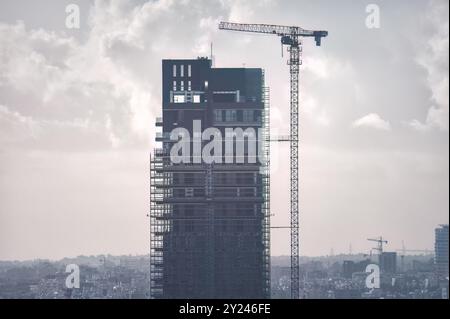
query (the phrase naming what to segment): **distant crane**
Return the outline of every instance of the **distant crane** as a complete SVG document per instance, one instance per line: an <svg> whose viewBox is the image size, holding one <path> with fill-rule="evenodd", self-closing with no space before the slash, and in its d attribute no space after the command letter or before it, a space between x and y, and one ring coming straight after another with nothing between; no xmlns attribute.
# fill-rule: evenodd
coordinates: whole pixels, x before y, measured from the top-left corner
<svg viewBox="0 0 450 319"><path fill-rule="evenodd" d="M263 24L248 24L225 22L220 22L219 29L237 31L277 35L281 38L281 45L288 45L288 51L290 55L288 63L290 67L290 134L289 138L290 146L290 214L291 258L291 299L299 299L300 288L299 283L299 218L298 195L298 121L298 106L299 94L298 85L299 67L301 63L300 55L302 46L301 37L313 37L318 47L321 43L321 38L328 35L328 31L313 31L294 26L273 25Z"/></svg>
<svg viewBox="0 0 450 319"><path fill-rule="evenodd" d="M408 249L402 250L404 249L397 249L394 251L403 252L417 253L428 254L433 254L433 251L431 250L426 249L422 250L418 249Z"/></svg>
<svg viewBox="0 0 450 319"><path fill-rule="evenodd" d="M404 263L404 257L405 257L407 252L413 253L417 253L430 254L433 252L430 250L408 249L406 249L403 239L402 242L402 247L403 248L394 250L401 253L400 257L401 259L401 268L403 272L405 270Z"/></svg>
<svg viewBox="0 0 450 319"><path fill-rule="evenodd" d="M387 244L388 242L388 241L383 239L381 235L379 238L370 238L366 240L371 241L377 242L377 247L372 249L378 250L377 251L379 252L379 255L381 255L383 251L383 244Z"/></svg>

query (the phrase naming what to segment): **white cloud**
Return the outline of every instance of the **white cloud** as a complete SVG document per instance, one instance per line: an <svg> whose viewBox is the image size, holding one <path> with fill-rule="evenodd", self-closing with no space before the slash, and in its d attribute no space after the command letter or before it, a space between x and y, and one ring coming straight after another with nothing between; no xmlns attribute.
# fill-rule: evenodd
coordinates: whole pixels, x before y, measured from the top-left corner
<svg viewBox="0 0 450 319"><path fill-rule="evenodd" d="M318 102L317 99L309 95L305 94L304 100L301 103L301 108L308 118L312 120L312 122L313 122L321 126L329 126L331 121L331 120L326 109L318 106Z"/></svg>
<svg viewBox="0 0 450 319"><path fill-rule="evenodd" d="M95 33L91 33L87 44L80 44L70 37L43 30L27 30L23 21L13 25L0 24L0 68L2 75L0 82L1 101L11 114L16 114L39 128L39 134L30 134L26 140L27 127L21 126L23 130L16 140L15 147L30 146L29 141L34 147L56 149L70 145L75 149L107 148L118 145L117 140L110 136L120 136L125 145L147 144L152 130L152 125L143 125L142 121L151 122L151 106L156 104L146 84L135 80L128 72L101 52L101 44L106 42L106 36L100 40ZM15 134L8 134L14 140Z"/></svg>
<svg viewBox="0 0 450 319"><path fill-rule="evenodd" d="M419 121L415 119L407 123L406 123L414 129L418 131L424 132L430 130L430 126Z"/></svg>
<svg viewBox="0 0 450 319"><path fill-rule="evenodd" d="M124 146L136 146L147 147L151 144L154 131L153 118L160 113L160 61L165 58L182 58L209 54L209 45L217 30L218 21L239 17L243 13L248 17L256 10L270 4L268 0L250 5L246 2L238 0L228 1L223 0L203 2L160 0L140 4L123 1L96 1L90 8L87 38L81 43L63 32L28 29L23 21L13 24L0 23L0 103L22 116L27 117L44 131L36 137L44 148L51 147L56 149L61 146L53 139L46 139L49 122L69 123L80 121L87 125L78 128L80 132L71 136L77 140L64 142L90 149L95 141L95 147L106 148ZM91 135L84 146L77 137ZM61 140L65 133L61 125Z"/></svg>
<svg viewBox="0 0 450 319"><path fill-rule="evenodd" d="M221 0L222 4L230 8L229 21L233 22L248 23L255 23L254 19L255 13L258 9L262 7L267 9L271 6L273 1L271 0Z"/></svg>
<svg viewBox="0 0 450 319"><path fill-rule="evenodd" d="M372 128L380 130L384 130L387 131L391 129L390 123L387 121L381 118L378 114L374 113L371 113L353 122L353 127L365 127Z"/></svg>
<svg viewBox="0 0 450 319"><path fill-rule="evenodd" d="M431 92L430 101L431 105L428 109L425 121L423 123L416 119L412 120L410 124L413 128L421 131L436 128L447 132L449 128L449 30L448 1L430 1L424 24L424 26L432 30L432 34L426 34L428 38L425 44L420 43L416 59L416 62L426 70L427 74L426 82Z"/></svg>
<svg viewBox="0 0 450 319"><path fill-rule="evenodd" d="M354 71L351 64L347 61L340 60L336 57L331 55L327 55L323 52L318 52L314 54L305 55L302 59L302 70L303 70L320 79L327 79L339 76L343 74L348 75L353 75Z"/></svg>
<svg viewBox="0 0 450 319"><path fill-rule="evenodd" d="M331 122L330 118L325 110L322 110L318 115L317 119L317 123L323 126L329 126Z"/></svg>

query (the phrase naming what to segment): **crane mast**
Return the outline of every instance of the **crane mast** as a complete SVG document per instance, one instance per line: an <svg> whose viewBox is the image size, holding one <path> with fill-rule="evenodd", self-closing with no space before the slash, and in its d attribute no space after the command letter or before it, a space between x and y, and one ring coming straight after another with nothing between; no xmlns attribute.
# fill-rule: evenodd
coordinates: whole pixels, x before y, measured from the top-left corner
<svg viewBox="0 0 450 319"><path fill-rule="evenodd" d="M299 122L298 106L299 102L299 89L298 85L299 77L299 67L301 63L301 37L314 37L317 46L321 45L321 38L328 35L328 31L313 31L294 26L289 26L262 24L247 24L227 22L220 22L219 29L226 30L267 34L277 35L281 37L281 43L288 46L289 58L288 63L290 70L290 136L289 140L290 144L290 241L291 257L291 299L299 299L300 295L299 266L299 211L298 152L299 140L298 136Z"/></svg>

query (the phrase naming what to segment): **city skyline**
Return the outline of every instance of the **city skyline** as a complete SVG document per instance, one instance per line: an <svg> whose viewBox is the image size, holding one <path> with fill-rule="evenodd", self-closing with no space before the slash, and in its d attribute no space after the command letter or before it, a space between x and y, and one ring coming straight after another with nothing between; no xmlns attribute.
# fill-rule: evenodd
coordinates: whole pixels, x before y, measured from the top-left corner
<svg viewBox="0 0 450 319"><path fill-rule="evenodd" d="M368 252L373 245L365 239L383 235L388 240L387 251L401 249L403 240L407 249L433 249L435 227L448 223L449 198L448 116L448 1L376 1L380 8L380 28L370 29L366 24L368 2L334 1L282 1L268 0L251 3L236 0L199 2L181 1L42 1L38 4L21 0L0 4L0 260L60 259L71 256L105 254L148 254L148 156L155 145L154 120L161 115L161 60L165 58L188 59L210 55L212 42L215 67L241 66L263 68L271 91L271 129L274 134L287 134L289 100L287 54L282 59L278 39L261 36L235 36L217 31L218 21L289 24L329 30L330 34L319 51L312 40L304 43L305 56L300 74L300 256L317 256L349 252L349 244L354 252ZM289 171L287 167L288 145L280 145L272 154L272 226L285 226L289 220ZM273 229L272 234L272 255L289 255L289 232ZM80 29L69 29L65 26L66 6L71 3L81 6Z"/></svg>

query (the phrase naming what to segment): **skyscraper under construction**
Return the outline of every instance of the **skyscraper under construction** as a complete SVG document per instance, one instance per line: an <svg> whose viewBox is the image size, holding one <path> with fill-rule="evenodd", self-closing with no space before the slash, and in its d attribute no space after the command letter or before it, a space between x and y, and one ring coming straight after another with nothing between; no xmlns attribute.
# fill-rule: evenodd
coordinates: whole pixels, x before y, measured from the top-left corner
<svg viewBox="0 0 450 319"><path fill-rule="evenodd" d="M210 58L200 58L189 60L162 60L162 118L157 119L156 126L162 128L155 139L161 143L161 148L154 150L150 160L151 193L150 197L151 249L151 294L153 298L270 298L270 243L269 104L268 90L265 86L263 69L252 68L213 68ZM214 148L209 147L214 139Z"/></svg>

